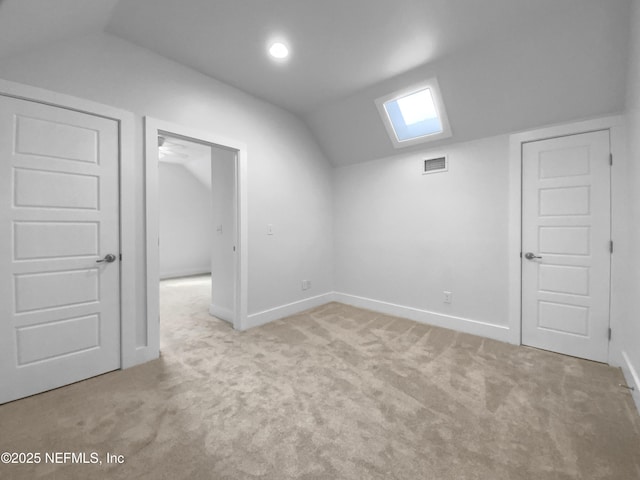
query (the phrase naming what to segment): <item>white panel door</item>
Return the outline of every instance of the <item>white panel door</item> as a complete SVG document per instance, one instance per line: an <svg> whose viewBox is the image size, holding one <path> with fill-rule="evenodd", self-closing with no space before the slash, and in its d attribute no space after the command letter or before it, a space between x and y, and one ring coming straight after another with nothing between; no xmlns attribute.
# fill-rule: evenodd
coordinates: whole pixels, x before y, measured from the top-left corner
<svg viewBox="0 0 640 480"><path fill-rule="evenodd" d="M0 403L31 395L120 368L119 260L118 125L116 121L29 101L0 96ZM108 253L112 262L102 261Z"/></svg>
<svg viewBox="0 0 640 480"><path fill-rule="evenodd" d="M601 362L608 362L609 301L610 291L610 147L608 130L527 143L523 147L522 249L522 344Z"/></svg>

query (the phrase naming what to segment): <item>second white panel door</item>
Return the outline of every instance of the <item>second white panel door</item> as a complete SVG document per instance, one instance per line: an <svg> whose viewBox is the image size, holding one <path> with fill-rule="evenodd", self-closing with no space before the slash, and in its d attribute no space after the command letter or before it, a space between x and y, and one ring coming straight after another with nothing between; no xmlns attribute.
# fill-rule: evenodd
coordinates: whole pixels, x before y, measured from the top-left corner
<svg viewBox="0 0 640 480"><path fill-rule="evenodd" d="M601 362L608 361L609 298L610 292L610 147L608 130L527 143L523 148L522 247L522 344Z"/></svg>

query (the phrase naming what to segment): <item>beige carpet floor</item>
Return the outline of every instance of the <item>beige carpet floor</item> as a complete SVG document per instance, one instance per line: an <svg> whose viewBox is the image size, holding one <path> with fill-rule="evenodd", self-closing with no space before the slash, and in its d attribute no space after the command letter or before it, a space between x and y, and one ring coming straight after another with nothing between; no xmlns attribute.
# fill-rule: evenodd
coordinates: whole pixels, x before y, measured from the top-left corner
<svg viewBox="0 0 640 480"><path fill-rule="evenodd" d="M623 381L620 371L607 366L529 348L514 346L333 303L241 334L208 315L208 281L195 278L162 283L162 358L144 365L111 373L0 407L0 452L97 452L103 465L54 464L0 465L1 479L305 479L562 480L577 479L640 480L640 420L628 392L617 386ZM124 464L105 464L103 456L108 453L124 455Z"/></svg>

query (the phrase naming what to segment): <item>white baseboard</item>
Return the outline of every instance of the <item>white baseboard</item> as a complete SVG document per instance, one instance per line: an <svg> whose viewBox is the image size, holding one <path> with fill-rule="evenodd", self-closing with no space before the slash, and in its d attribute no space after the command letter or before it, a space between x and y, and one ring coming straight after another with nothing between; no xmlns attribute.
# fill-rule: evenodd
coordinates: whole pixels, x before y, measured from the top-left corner
<svg viewBox="0 0 640 480"><path fill-rule="evenodd" d="M491 324L475 320L438 313L357 296L335 292L332 300L354 306L409 319L422 323L454 330L506 342L510 342L509 335L510 331L509 327Z"/></svg>
<svg viewBox="0 0 640 480"><path fill-rule="evenodd" d="M213 316L229 323L233 324L234 314L233 310L211 304L210 303L209 313Z"/></svg>
<svg viewBox="0 0 640 480"><path fill-rule="evenodd" d="M334 300L333 292L323 294L277 307L252 314L248 316L247 328L263 325L272 321L280 319L330 302Z"/></svg>
<svg viewBox="0 0 640 480"><path fill-rule="evenodd" d="M331 292L249 315L247 328L255 327L334 301L387 314L409 319L422 323L436 326L506 342L510 341L509 337L510 331L509 327L434 312L390 303L338 292Z"/></svg>
<svg viewBox="0 0 640 480"><path fill-rule="evenodd" d="M629 392L631 393L638 411L640 415L640 376L638 375L638 371L632 363L625 351L622 351L621 355L623 360L623 364L621 366L627 385L634 388L634 390Z"/></svg>
<svg viewBox="0 0 640 480"><path fill-rule="evenodd" d="M193 269L177 270L178 271L162 272L160 274L160 279L162 280L176 278L191 276L200 275L210 274L211 273L210 269L208 270L201 268L191 268Z"/></svg>

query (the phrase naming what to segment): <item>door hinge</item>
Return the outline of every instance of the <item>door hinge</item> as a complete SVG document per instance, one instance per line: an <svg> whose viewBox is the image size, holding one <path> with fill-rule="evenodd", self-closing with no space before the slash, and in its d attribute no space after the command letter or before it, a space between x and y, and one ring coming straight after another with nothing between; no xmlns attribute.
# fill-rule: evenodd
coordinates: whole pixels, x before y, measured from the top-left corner
<svg viewBox="0 0 640 480"><path fill-rule="evenodd" d="M520 258L522 258L523 254L523 252L520 252Z"/></svg>
<svg viewBox="0 0 640 480"><path fill-rule="evenodd" d="M609 248L610 250L611 255L614 251L613 240L610 240Z"/></svg>
<svg viewBox="0 0 640 480"><path fill-rule="evenodd" d="M613 155L611 152L609 158L610 165L613 165Z"/></svg>
<svg viewBox="0 0 640 480"><path fill-rule="evenodd" d="M122 261L122 255L120 252L119 257L119 261Z"/></svg>
<svg viewBox="0 0 640 480"><path fill-rule="evenodd" d="M611 340L612 336L612 329L610 328L608 328L608 340Z"/></svg>

